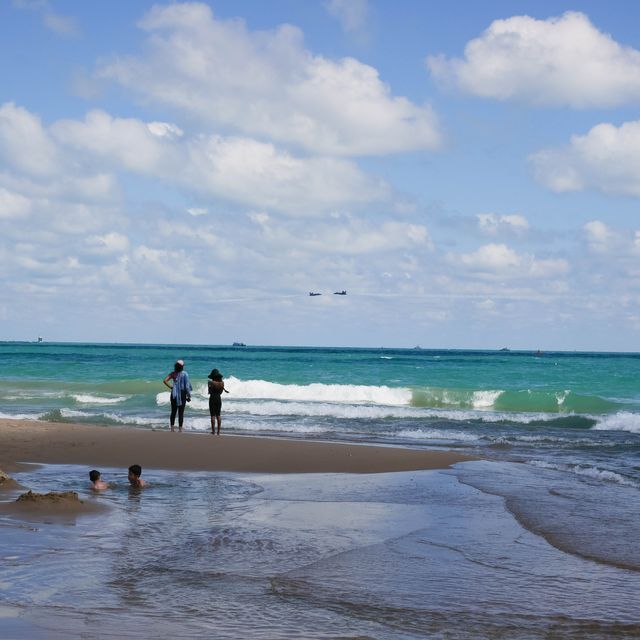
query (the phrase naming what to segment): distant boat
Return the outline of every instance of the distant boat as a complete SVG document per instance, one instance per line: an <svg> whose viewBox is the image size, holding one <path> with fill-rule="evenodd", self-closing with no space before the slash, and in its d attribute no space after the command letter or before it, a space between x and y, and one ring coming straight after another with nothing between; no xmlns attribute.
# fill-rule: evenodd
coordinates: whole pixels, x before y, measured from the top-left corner
<svg viewBox="0 0 640 640"><path fill-rule="evenodd" d="M322 295L321 293L317 292L309 292L309 296L314 297L314 296L318 296Z"/></svg>
<svg viewBox="0 0 640 640"><path fill-rule="evenodd" d="M510 349L505 347L500 349L501 352L509 352L510 350Z"/></svg>
<svg viewBox="0 0 640 640"><path fill-rule="evenodd" d="M242 342L233 342L232 346L237 347L246 347L246 344Z"/></svg>
<svg viewBox="0 0 640 640"><path fill-rule="evenodd" d="M42 336L38 336L37 341L37 343L41 343L43 342L43 338Z"/></svg>
<svg viewBox="0 0 640 640"><path fill-rule="evenodd" d="M347 295L347 294L346 290L344 290L340 291L334 292L334 295Z"/></svg>

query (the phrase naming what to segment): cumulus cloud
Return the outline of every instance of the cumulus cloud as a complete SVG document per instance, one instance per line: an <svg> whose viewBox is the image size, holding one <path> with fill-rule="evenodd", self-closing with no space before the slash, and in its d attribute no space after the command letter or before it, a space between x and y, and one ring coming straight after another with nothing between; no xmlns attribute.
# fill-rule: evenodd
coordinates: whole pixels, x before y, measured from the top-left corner
<svg viewBox="0 0 640 640"><path fill-rule="evenodd" d="M526 218L520 214L502 215L502 216L492 213L477 214L478 225L481 231L489 235L497 235L503 232L521 234L529 230L529 224Z"/></svg>
<svg viewBox="0 0 640 640"><path fill-rule="evenodd" d="M59 155L55 144L44 129L40 118L21 107L9 102L0 106L0 159L8 166L34 177L58 174L61 170L61 164Z"/></svg>
<svg viewBox="0 0 640 640"><path fill-rule="evenodd" d="M610 194L640 196L640 121L631 121L623 124L619 127L606 123L596 125L585 135L572 136L569 145L541 150L529 157L537 181L555 192L577 191L587 189L596 189Z"/></svg>
<svg viewBox="0 0 640 640"><path fill-rule="evenodd" d="M600 32L582 12L568 12L560 16L541 21L524 15L494 21L483 34L466 45L464 57L448 59L441 55L427 57L427 66L437 80L478 96L503 100L513 99L538 105L582 107L608 107L629 103L637 103L640 99L640 52L630 47L619 44L610 35Z"/></svg>
<svg viewBox="0 0 640 640"><path fill-rule="evenodd" d="M640 232L637 231L633 232L612 229L610 226L599 220L594 220L587 223L583 226L584 237L586 241L588 249L593 253L605 256L609 259L614 258L623 260L631 256L637 258L638 249L640 248Z"/></svg>
<svg viewBox="0 0 640 640"><path fill-rule="evenodd" d="M258 136L279 143L293 144L322 155L355 155L384 154L419 149L435 149L442 139L436 117L429 105L416 105L406 98L393 96L389 87L383 83L375 69L352 58L333 60L313 54L304 47L302 32L294 26L284 25L270 32L250 32L241 20L225 21L216 19L207 5L200 3L183 3L155 7L141 20L140 27L149 33L144 54L139 56L117 57L102 64L96 73L99 77L115 81L137 93L143 100L167 105L209 124L227 127L243 135Z"/></svg>
<svg viewBox="0 0 640 640"><path fill-rule="evenodd" d="M483 246L474 252L466 254L447 254L447 261L452 265L461 267L468 272L472 272L477 276L483 278L520 278L524 277L537 278L546 278L566 274L569 270L569 263L564 259L539 259L529 254L519 254L504 244L491 243Z"/></svg>
<svg viewBox="0 0 640 640"><path fill-rule="evenodd" d="M357 207L389 198L391 194L388 185L361 172L355 163L348 160L324 157L300 158L278 149L272 145L245 138L224 138L217 135L195 139L189 143L187 150L189 160L178 176L195 190L207 192L241 204L269 209L295 216L304 217L318 215L339 207Z"/></svg>
<svg viewBox="0 0 640 640"><path fill-rule="evenodd" d="M115 192L114 175L103 173L86 174L88 167L99 167L115 172L123 170L158 179L185 191L214 197L240 205L263 208L293 216L305 217L323 215L335 209L350 209L391 199L390 185L362 172L354 161L341 158L294 155L273 145L249 138L206 135L187 136L173 123L143 121L131 118L116 118L101 110L93 110L82 120L59 120L46 128L34 114L11 104L0 106L0 156L18 172L33 179L47 175L49 180L32 187L42 193L43 183L48 185L48 196L53 188L59 193L66 186L80 197L93 199L100 194L107 196ZM201 208L190 209L191 216L202 214Z"/></svg>
<svg viewBox="0 0 640 640"><path fill-rule="evenodd" d="M180 130L172 124L154 122L148 124L136 119L113 118L102 110L93 110L86 115L84 121L70 120L59 120L51 126L51 131L56 140L67 146L91 152L102 157L109 157L123 168L144 173L173 172L181 161L176 156L175 147L170 144Z"/></svg>

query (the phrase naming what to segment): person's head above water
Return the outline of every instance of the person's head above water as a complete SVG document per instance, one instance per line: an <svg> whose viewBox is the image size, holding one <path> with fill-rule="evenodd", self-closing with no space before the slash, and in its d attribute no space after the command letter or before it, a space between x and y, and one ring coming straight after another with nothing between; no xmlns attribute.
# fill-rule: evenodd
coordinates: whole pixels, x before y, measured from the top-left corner
<svg viewBox="0 0 640 640"><path fill-rule="evenodd" d="M101 475L99 471L94 469L89 472L90 482L94 483L99 480L100 480Z"/></svg>
<svg viewBox="0 0 640 640"><path fill-rule="evenodd" d="M147 483L143 480L140 477L142 473L142 469L140 465L135 464L128 467L128 479L132 487L140 488L145 487Z"/></svg>
<svg viewBox="0 0 640 640"><path fill-rule="evenodd" d="M133 475L137 477L140 477L142 473L142 469L140 465L136 464L132 465L128 468L129 475Z"/></svg>
<svg viewBox="0 0 640 640"><path fill-rule="evenodd" d="M177 372L179 372L183 370L184 368L184 361L180 359L175 362L174 369Z"/></svg>

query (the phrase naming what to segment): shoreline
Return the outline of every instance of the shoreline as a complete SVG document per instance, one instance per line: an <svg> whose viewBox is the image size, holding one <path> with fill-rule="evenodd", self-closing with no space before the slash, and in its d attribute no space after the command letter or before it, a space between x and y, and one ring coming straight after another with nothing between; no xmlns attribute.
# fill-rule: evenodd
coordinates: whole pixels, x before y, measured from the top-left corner
<svg viewBox="0 0 640 640"><path fill-rule="evenodd" d="M148 429L9 419L0 419L0 469L11 472L19 469L22 463L75 464L91 467L126 467L135 463L147 468L172 470L268 473L374 473L444 469L458 462L469 461L477 458L448 451L413 450L405 448L253 436L213 435L207 433L175 432Z"/></svg>

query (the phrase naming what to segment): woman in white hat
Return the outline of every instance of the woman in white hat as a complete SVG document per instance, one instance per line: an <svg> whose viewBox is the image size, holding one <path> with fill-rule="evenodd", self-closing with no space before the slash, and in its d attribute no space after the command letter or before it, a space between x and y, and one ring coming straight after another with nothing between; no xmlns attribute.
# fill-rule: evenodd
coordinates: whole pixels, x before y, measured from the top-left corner
<svg viewBox="0 0 640 640"><path fill-rule="evenodd" d="M192 385L191 385L188 374L184 369L184 360L177 360L174 366L174 370L166 376L163 382L171 391L170 397L171 403L170 426L171 432L175 431L175 423L176 413L178 416L179 432L182 432L185 404L191 400ZM168 383L172 380L172 384Z"/></svg>

